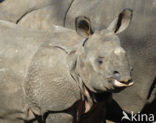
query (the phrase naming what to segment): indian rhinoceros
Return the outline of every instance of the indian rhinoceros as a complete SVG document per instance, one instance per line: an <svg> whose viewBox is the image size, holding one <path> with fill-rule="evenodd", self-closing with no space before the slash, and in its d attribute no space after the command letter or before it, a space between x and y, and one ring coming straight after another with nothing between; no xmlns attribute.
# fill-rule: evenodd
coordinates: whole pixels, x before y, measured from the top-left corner
<svg viewBox="0 0 156 123"><path fill-rule="evenodd" d="M125 51L120 45L119 39L117 38L116 34L122 31L127 28L131 20L132 14L132 10L126 9L119 14L123 16L118 16L110 25L108 28L100 31L93 31L90 22L88 18L80 16L76 18L75 24L77 33L72 30L62 28L62 31L56 32L51 40L47 41L41 45L36 53L33 58L28 71L25 82L25 91L27 96L27 100L29 104L29 109L36 115L42 115L43 119L48 116L47 121L49 123L60 123L79 122L79 118L81 122L87 122L80 119L81 115L82 115L90 111L95 106L96 102L93 95L97 93L104 92L113 92L122 89L133 84L130 73L131 73L131 69L128 62ZM98 118L91 121L89 121L95 123L100 117L95 117ZM103 112L98 112L101 114ZM60 26L58 29L60 30Z"/></svg>
<svg viewBox="0 0 156 123"><path fill-rule="evenodd" d="M156 56L155 54L156 50L155 46L156 46L155 42L156 37L155 36L155 28L151 28L156 25L156 19L154 15L156 10L156 4L155 0L145 1L147 0L108 0L99 0L101 1L95 0L73 0L69 6L64 16L65 18L63 19L65 27L71 28L75 28L74 24L74 20L76 16L82 15L86 16L90 18L92 22L93 28L98 30L102 29L107 26L112 20L112 18L117 14L115 13L120 11L124 8L132 8L134 11L134 20L129 30L119 35L122 40L121 41L122 46L126 49L130 60L130 64L135 68L132 75L136 82L136 85L117 94L114 94L114 98L119 105L120 105L122 109L128 112L134 111L135 112L146 111L146 113L151 112L156 114L156 107L151 107L152 105L155 106L156 100L155 94L156 90L155 86L156 80L155 81L156 75L155 71L156 67ZM56 15L51 18L46 19L46 18L52 12L48 12L48 8L45 9L36 11L32 13L28 14L21 19L21 22L18 23L24 26L31 27L39 29L44 29L46 30L51 28L53 24L53 20L58 19ZM113 113L116 112L113 116L114 118L115 116L120 120L123 115L121 110L121 117L118 115L120 110L112 109L116 105L112 105L111 109ZM36 19L43 17L42 21L38 24ZM46 13L46 9L47 10L48 15L44 14L40 15L40 13ZM146 104L151 108L144 107ZM33 17L36 16L36 18ZM57 21L60 22L62 21Z"/></svg>
<svg viewBox="0 0 156 123"><path fill-rule="evenodd" d="M80 121L81 123L86 122L99 122L97 123L103 122L104 118L105 109L99 110L100 107L107 107L103 104L97 103L96 98L94 95L106 92L110 93L119 91L126 87L131 86L133 83L131 76L131 68L128 62L125 50L120 45L120 41L116 34L126 29L131 21L132 15L132 11L129 9L125 9L114 20L107 29L104 29L100 31L95 31L92 29L90 20L86 17L82 16L77 17L75 22L76 32L72 30L57 26L54 26L52 32L36 31L24 28L8 22L0 21L0 76L0 119L6 120L7 123L28 121L35 117L40 116L42 117L43 122L52 123L71 123ZM81 118L84 115L88 115L94 117L95 119L90 120L91 118ZM109 95L105 100L106 102L110 97Z"/></svg>

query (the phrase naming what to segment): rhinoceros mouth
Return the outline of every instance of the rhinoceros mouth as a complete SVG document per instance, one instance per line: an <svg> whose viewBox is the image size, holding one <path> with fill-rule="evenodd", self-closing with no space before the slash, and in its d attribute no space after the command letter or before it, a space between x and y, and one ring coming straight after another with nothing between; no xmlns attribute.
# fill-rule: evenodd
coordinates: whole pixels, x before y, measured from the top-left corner
<svg viewBox="0 0 156 123"><path fill-rule="evenodd" d="M132 80L127 81L129 82L124 82L114 79L111 80L111 81L113 85L113 86L118 87L128 87L133 85L134 83L134 81Z"/></svg>

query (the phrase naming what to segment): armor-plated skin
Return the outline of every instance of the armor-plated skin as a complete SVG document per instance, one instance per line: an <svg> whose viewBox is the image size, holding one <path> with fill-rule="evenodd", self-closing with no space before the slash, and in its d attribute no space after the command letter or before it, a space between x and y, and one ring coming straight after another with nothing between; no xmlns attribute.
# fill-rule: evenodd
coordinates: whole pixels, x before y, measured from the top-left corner
<svg viewBox="0 0 156 123"><path fill-rule="evenodd" d="M119 105L122 109L128 112L134 111L135 112L140 112L146 104L153 102L154 106L155 104L154 100L156 100L155 96L156 90L154 81L156 73L155 74L156 65L155 46L156 46L155 42L156 37L155 36L155 28L156 23L155 12L156 8L156 4L155 0L149 0L151 1L143 0L108 0L99 0L101 1L95 0L73 0L71 6L69 4L68 11L62 15L65 17L63 21L66 27L74 29L75 28L74 23L75 17L82 15L91 18L93 28L99 30L104 28L108 26L118 11L119 12L125 8L131 8L134 12L134 16L133 20L132 25L127 31L120 34L121 42L122 46L125 48L129 58L131 64L134 69L132 74L134 79L137 83L132 87L125 90L119 94L114 94L114 98ZM51 28L53 24L52 21L50 20L56 19L57 21L53 23L58 24L62 26L62 20L58 20L56 15L51 18L45 19L50 13L50 16L53 15L53 12L48 12L48 14L39 14L41 13L45 13L50 10L48 6L47 8L35 11L29 14L29 13L21 18L21 23L19 20L19 24L29 27L34 28L46 30ZM120 114L118 112L112 115L119 118L119 122L121 118L116 114ZM39 18L41 20L41 16L43 21L36 20ZM144 108L149 112L152 110ZM154 110L154 107L150 109ZM57 9L55 13L57 13ZM1 13L4 14L4 12ZM36 18L33 17L36 16Z"/></svg>
<svg viewBox="0 0 156 123"><path fill-rule="evenodd" d="M117 30L116 26L118 22L119 18L115 19L111 24L106 30L98 31L93 32L90 23L89 19L82 17L78 17L76 20L76 29L77 33L74 31L62 28L60 32L56 32L51 40L46 42L42 44L34 56L27 75L25 83L25 88L28 101L30 108L35 114L39 115L43 115L48 111L48 117L47 122L78 122L82 114L86 113L92 109L94 105L94 97L92 97L90 93L107 92L113 92L117 88L130 86L133 82L131 80L130 72L131 70L127 60L126 52L120 45L120 41L116 34L117 33L124 30L129 24L132 16L132 11L128 9L121 12L124 14L130 13L129 20L124 23L119 24L121 25ZM116 79L114 71L118 73L120 77ZM125 20L124 15L120 20ZM99 120L99 116L95 118ZM85 41L83 37L87 38ZM104 115L101 111L100 113Z"/></svg>
<svg viewBox="0 0 156 123"><path fill-rule="evenodd" d="M82 114L89 113L96 103L93 95L102 92L111 92L116 91L116 88L120 89L120 87L127 87L133 84L130 74L131 70L127 58L125 50L120 45L120 41L116 34L126 29L130 22L132 15L132 11L128 9L119 14L129 14L129 19L124 22L125 16L118 16L111 24L108 28L101 31L93 31L92 29L90 20L85 17L76 17L76 32L72 30L57 26L53 26L53 32L34 31L3 21L0 22L1 35L2 39L0 41L0 73L1 93L0 118L12 120L9 122L18 122L18 119L23 120L30 120L35 115L43 116L43 120L47 122L69 122L78 122ZM105 107L103 102L100 106ZM98 121L100 117L96 117ZM6 102L9 104L6 106Z"/></svg>
<svg viewBox="0 0 156 123"><path fill-rule="evenodd" d="M26 118L28 107L25 100L24 85L24 79L27 73L28 68L31 61L38 48L42 43L51 38L51 35L48 33L37 31L35 31L23 28L20 27L15 24L10 23L5 21L0 21L0 73L0 105L0 118L5 120L6 119L11 119L10 123L14 122L16 123L21 122L23 121L11 120L14 119L28 119ZM6 122L9 123L9 121Z"/></svg>

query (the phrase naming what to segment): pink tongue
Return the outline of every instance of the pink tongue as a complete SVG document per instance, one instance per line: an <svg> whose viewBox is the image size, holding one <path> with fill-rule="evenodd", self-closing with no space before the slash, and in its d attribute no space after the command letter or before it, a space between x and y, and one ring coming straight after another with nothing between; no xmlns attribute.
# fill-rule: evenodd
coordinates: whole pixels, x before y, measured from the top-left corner
<svg viewBox="0 0 156 123"><path fill-rule="evenodd" d="M130 84L125 84L118 81L119 80L114 80L114 85L118 87L125 87L130 86L134 84L134 82L128 83Z"/></svg>

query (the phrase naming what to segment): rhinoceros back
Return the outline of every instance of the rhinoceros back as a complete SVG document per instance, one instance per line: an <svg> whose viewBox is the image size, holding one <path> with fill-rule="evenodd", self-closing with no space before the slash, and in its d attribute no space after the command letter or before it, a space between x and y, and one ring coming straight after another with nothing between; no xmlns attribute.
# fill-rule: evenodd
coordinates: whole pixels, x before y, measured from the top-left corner
<svg viewBox="0 0 156 123"><path fill-rule="evenodd" d="M23 115L25 114L27 109L27 105L25 102L25 96L23 86L24 82L24 78L27 72L27 70L33 56L42 42L44 42L45 38L47 38L47 34L43 33L36 31L37 32L23 28L11 23L3 21L0 21L0 117L4 118L7 117L12 118L14 119L18 117L19 118L24 117Z"/></svg>

